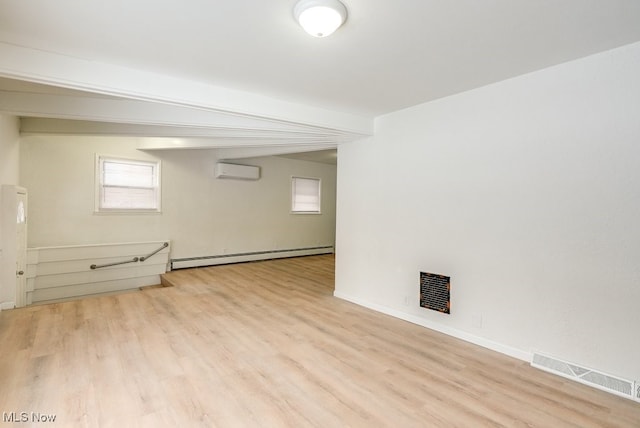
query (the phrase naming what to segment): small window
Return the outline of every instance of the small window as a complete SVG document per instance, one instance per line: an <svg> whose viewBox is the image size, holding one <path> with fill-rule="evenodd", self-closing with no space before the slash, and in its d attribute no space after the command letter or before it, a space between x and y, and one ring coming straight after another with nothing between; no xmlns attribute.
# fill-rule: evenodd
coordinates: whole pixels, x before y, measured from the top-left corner
<svg viewBox="0 0 640 428"><path fill-rule="evenodd" d="M292 177L292 202L291 211L294 213L315 213L319 214L321 211L321 180L317 178L312 178Z"/></svg>
<svg viewBox="0 0 640 428"><path fill-rule="evenodd" d="M160 163L144 161L121 159L98 156L96 169L97 173L96 211L103 212L133 212L137 211L144 212L160 212Z"/></svg>

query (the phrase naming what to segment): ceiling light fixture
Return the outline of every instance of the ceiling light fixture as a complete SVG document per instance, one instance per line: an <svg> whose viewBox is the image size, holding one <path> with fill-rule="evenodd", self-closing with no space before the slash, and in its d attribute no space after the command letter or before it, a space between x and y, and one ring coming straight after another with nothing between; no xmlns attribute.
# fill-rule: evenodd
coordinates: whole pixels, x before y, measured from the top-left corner
<svg viewBox="0 0 640 428"><path fill-rule="evenodd" d="M301 0L294 6L294 16L306 32L316 37L325 37L331 34L339 28L344 22L347 16L347 8L338 0Z"/></svg>

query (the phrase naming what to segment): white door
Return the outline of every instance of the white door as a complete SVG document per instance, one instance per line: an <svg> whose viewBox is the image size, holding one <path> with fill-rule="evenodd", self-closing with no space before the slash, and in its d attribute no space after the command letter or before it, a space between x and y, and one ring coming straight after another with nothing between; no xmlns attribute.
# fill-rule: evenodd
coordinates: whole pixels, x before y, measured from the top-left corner
<svg viewBox="0 0 640 428"><path fill-rule="evenodd" d="M16 208L16 283L16 307L24 307L27 303L27 288L26 269L27 265L26 261L27 255L27 194L25 189L17 189Z"/></svg>

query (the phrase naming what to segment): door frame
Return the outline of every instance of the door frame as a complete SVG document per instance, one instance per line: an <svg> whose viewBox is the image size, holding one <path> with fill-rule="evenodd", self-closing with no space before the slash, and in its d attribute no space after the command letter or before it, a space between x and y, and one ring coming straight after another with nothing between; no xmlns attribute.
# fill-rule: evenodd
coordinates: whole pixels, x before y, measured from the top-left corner
<svg viewBox="0 0 640 428"><path fill-rule="evenodd" d="M26 297L27 290L26 281L26 243L24 247L24 254L21 254L25 263L24 274L25 285L21 286L20 295L18 297L17 282L17 247L17 207L19 194L28 196L27 189L14 185L1 185L0 196L0 236L2 240L2 256L0 259L0 309L11 309L15 307L25 306L27 302ZM24 238L26 242L26 231L25 228Z"/></svg>
<svg viewBox="0 0 640 428"><path fill-rule="evenodd" d="M16 232L15 236L16 242L16 268L15 297L16 307L23 307L27 305L27 239L28 217L28 200L27 189L20 187L16 187L16 221L19 214L18 209L18 204L22 199L23 203L23 223L16 222ZM22 239L22 243L18 242Z"/></svg>

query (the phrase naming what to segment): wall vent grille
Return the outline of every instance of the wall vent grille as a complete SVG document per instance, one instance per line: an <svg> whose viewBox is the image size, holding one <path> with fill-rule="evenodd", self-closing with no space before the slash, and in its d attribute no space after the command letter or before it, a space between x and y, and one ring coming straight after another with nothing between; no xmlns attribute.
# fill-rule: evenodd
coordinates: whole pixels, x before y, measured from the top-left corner
<svg viewBox="0 0 640 428"><path fill-rule="evenodd" d="M638 382L635 382L635 397L636 401L640 402L640 381L636 381Z"/></svg>
<svg viewBox="0 0 640 428"><path fill-rule="evenodd" d="M634 398L634 382L616 377L602 372L550 357L535 353L532 358L531 365L542 370L594 387L617 395L632 399Z"/></svg>
<svg viewBox="0 0 640 428"><path fill-rule="evenodd" d="M431 273L420 272L420 306L429 309L435 310L443 313L450 314L450 277Z"/></svg>

